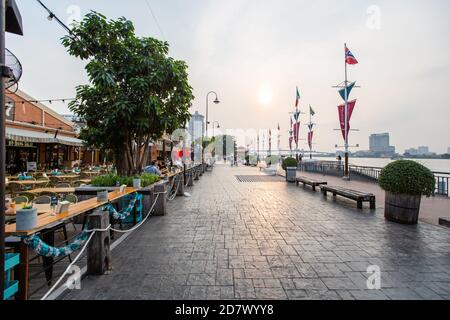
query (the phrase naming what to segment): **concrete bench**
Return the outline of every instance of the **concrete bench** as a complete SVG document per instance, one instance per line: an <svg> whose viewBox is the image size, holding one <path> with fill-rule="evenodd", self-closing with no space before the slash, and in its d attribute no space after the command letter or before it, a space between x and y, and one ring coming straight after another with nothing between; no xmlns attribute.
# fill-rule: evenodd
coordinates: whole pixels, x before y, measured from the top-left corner
<svg viewBox="0 0 450 320"><path fill-rule="evenodd" d="M358 209L363 209L363 202L369 202L372 210L376 209L376 198L374 194L362 192L355 190L348 189L340 187L326 186L321 186L321 190L324 196L327 196L328 192L332 193L335 198L337 195L356 201Z"/></svg>
<svg viewBox="0 0 450 320"><path fill-rule="evenodd" d="M305 188L306 184L307 185L311 186L313 191L316 191L316 187L319 187L323 185L327 185L328 183L325 181L320 181L304 177L300 177L296 179L297 186L299 186L301 182Z"/></svg>

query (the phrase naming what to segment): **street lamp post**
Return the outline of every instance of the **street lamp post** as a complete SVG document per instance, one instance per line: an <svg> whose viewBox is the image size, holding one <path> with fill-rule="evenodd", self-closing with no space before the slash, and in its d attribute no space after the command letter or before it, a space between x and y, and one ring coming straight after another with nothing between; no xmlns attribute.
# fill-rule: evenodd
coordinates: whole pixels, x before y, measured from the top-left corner
<svg viewBox="0 0 450 320"><path fill-rule="evenodd" d="M220 129L220 125L218 121L214 121L213 124L213 136L211 137L215 138L215 128ZM216 125L217 123L217 127Z"/></svg>
<svg viewBox="0 0 450 320"><path fill-rule="evenodd" d="M208 127L209 123L208 119L209 113L209 96L212 94L216 95L215 96L215 98L214 103L219 105L220 101L216 92L215 91L211 91L207 94L206 99L206 138L208 138ZM203 166L205 165L204 152L204 148L203 143L205 139L202 139L202 160Z"/></svg>

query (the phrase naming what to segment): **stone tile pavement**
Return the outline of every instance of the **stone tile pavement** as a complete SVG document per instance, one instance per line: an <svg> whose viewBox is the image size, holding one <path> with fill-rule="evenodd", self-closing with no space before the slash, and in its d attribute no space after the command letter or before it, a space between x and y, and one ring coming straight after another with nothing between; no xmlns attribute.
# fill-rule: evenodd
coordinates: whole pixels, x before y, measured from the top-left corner
<svg viewBox="0 0 450 320"><path fill-rule="evenodd" d="M235 168L217 165L212 173L206 173L191 191L191 198L178 198L169 204L167 217L153 217L112 252L113 273L109 275L84 278L81 289L65 294L64 299L176 299L334 299L450 299L450 230L424 223L414 226L398 225L384 220L382 211L357 210L354 203L323 198L321 194L281 182L242 183L234 175L259 175L258 168ZM381 270L381 290L367 290L367 267L377 265Z"/></svg>

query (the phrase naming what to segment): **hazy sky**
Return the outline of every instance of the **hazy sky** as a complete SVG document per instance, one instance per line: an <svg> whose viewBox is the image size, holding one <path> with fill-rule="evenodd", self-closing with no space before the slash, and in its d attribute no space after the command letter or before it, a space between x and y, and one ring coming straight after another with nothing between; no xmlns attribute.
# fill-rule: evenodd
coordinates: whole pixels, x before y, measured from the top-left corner
<svg viewBox="0 0 450 320"><path fill-rule="evenodd" d="M341 133L332 129L339 128L337 107L342 101L333 86L344 80L343 46L345 41L361 64L349 67L349 80L356 80L362 88L354 90L351 97L358 99L351 126L361 131L351 133L350 144L360 143L362 150L368 149L368 136L372 133L390 132L392 144L401 152L410 147L429 145L432 151L444 153L450 145L450 4L448 0L415 1L407 0L351 0L332 1L274 0L148 0L161 27L159 29L144 0L121 1L115 0L42 0L65 22L79 8L81 16L94 9L111 18L124 16L133 21L139 35L163 38L171 44L171 56L188 61L190 68L190 81L196 97L192 111L205 112L205 95L210 90L218 91L222 104L210 108L211 121L218 120L223 128L246 129L276 128L279 122L282 129L282 145L287 146L289 123L288 112L294 111L295 87L299 86L302 96L302 109L306 112L310 103L316 111L316 150L333 151L335 144L342 144ZM33 0L18 0L25 26L25 37L7 35L7 47L19 57L25 69L20 88L37 99L75 97L75 85L87 82L82 62L68 55L59 40L65 33L55 22L49 22L43 9ZM67 113L67 107L62 104L53 104L53 108L62 113ZM305 139L306 129L303 125L301 136ZM301 121L309 120L305 114Z"/></svg>

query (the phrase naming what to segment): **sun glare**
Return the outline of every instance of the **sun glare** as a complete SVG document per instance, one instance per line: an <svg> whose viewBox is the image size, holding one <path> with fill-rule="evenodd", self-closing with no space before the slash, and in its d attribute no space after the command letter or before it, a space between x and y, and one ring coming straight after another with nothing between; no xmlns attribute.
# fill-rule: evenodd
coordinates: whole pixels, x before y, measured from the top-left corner
<svg viewBox="0 0 450 320"><path fill-rule="evenodd" d="M272 101L273 95L272 89L268 86L264 86L260 88L259 93L259 100L261 104L265 106L269 105Z"/></svg>

